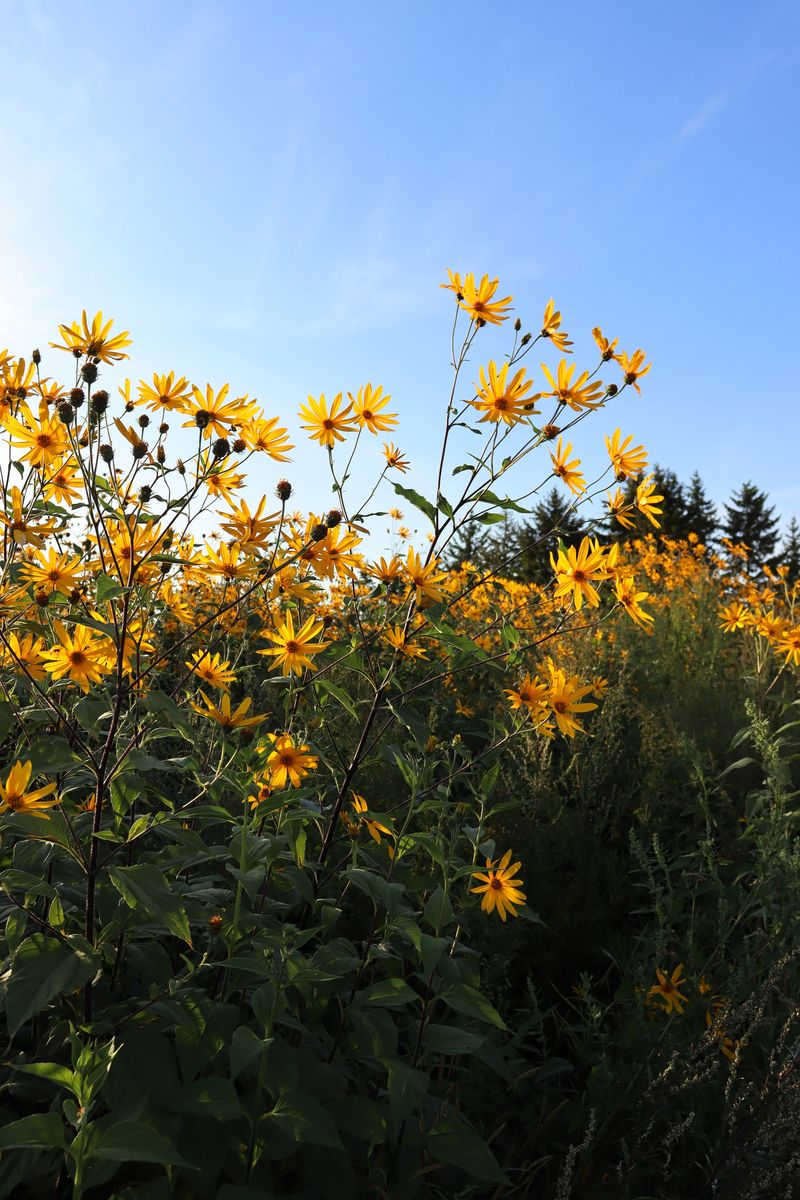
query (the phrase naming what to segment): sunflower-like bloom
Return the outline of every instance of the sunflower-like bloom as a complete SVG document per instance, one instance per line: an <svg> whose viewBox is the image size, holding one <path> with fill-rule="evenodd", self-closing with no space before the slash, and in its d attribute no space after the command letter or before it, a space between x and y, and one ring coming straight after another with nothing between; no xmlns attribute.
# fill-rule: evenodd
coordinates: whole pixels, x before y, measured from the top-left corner
<svg viewBox="0 0 800 1200"><path fill-rule="evenodd" d="M463 299L463 284L459 273L454 273L447 267L447 273L449 277L449 282L440 284L440 288L451 290L459 301Z"/></svg>
<svg viewBox="0 0 800 1200"><path fill-rule="evenodd" d="M109 364L125 359L130 356L122 351L133 343L127 330L110 338L109 333L113 324L113 319L103 324L103 315L101 311L96 313L90 325L84 309L81 324L74 322L69 325L59 324L59 330L65 344L50 343L51 347L70 352L79 357L84 355L91 359Z"/></svg>
<svg viewBox="0 0 800 1200"><path fill-rule="evenodd" d="M80 577L83 571L81 560L77 557L70 559L69 554L58 554L51 546L45 555L44 551L38 551L33 561L23 564L20 574L26 583L31 583L37 588L48 594L57 591L67 596L80 587Z"/></svg>
<svg viewBox="0 0 800 1200"><path fill-rule="evenodd" d="M149 409L154 412L163 409L167 411L180 410L184 408L189 399L192 389L188 381L183 377L177 380L173 371L167 375L158 375L154 373L152 386L141 379L138 384L139 404L146 404Z"/></svg>
<svg viewBox="0 0 800 1200"><path fill-rule="evenodd" d="M317 400L308 395L308 404L300 408L299 415L306 421L300 426L308 431L310 437L322 446L333 448L336 441L344 441L346 435L354 430L356 422L355 416L351 415L352 406L349 402L345 408L341 408L343 398L341 391L334 398L329 409L323 392Z"/></svg>
<svg viewBox="0 0 800 1200"><path fill-rule="evenodd" d="M524 706L531 714L534 720L546 714L548 689L547 685L541 681L537 674L533 678L529 675L520 683L517 689L504 689L514 711Z"/></svg>
<svg viewBox="0 0 800 1200"><path fill-rule="evenodd" d="M599 326L592 329L592 334L600 352L602 358L605 362L611 359L619 359L619 355L615 353L615 348L618 343L618 339L610 341L603 335Z"/></svg>
<svg viewBox="0 0 800 1200"><path fill-rule="evenodd" d="M229 513L222 514L221 529L236 540L244 554L253 554L266 549L268 539L279 523L279 513L273 513L265 516L266 496L262 497L255 512L251 513L247 504L244 500Z"/></svg>
<svg viewBox="0 0 800 1200"><path fill-rule="evenodd" d="M357 534L340 524L328 530L326 537L318 543L318 553L312 565L317 574L325 579L335 576L340 579L352 578L363 565L363 556L355 550L362 540Z"/></svg>
<svg viewBox="0 0 800 1200"><path fill-rule="evenodd" d="M296 632L291 611L287 610L284 621L278 618L275 632L265 631L260 635L275 643L275 647L257 651L259 655L275 657L275 667L280 666L283 675L296 674L301 676L305 669L316 670L310 658L330 645L329 641L316 642L313 640L323 632L323 622L311 616Z"/></svg>
<svg viewBox="0 0 800 1200"><path fill-rule="evenodd" d="M84 626L76 626L71 635L61 622L55 622L54 627L60 643L45 652L45 669L57 680L66 676L79 685L84 693L89 693L90 683L97 683L113 669L114 647L109 639L96 637L90 629Z"/></svg>
<svg viewBox="0 0 800 1200"><path fill-rule="evenodd" d="M661 527L654 514L660 514L664 511L657 506L659 501L665 499L663 495L654 494L656 485L652 481L652 476L648 476L637 486L635 505L645 516L656 529Z"/></svg>
<svg viewBox="0 0 800 1200"><path fill-rule="evenodd" d="M247 395L228 401L229 385L225 384L216 395L211 384L207 384L205 394L195 385L192 389L192 396L182 404L182 410L191 416L191 419L183 423L183 427L195 426L202 431L203 438L208 439L213 436L224 438L232 425L239 425L246 422L257 414L258 404L248 401Z"/></svg>
<svg viewBox="0 0 800 1200"><path fill-rule="evenodd" d="M354 417L359 427L366 428L374 434L388 431L399 423L395 415L382 411L391 399L390 395L382 396L383 388L379 385L374 391L371 382L360 388L355 398L348 392Z"/></svg>
<svg viewBox="0 0 800 1200"><path fill-rule="evenodd" d="M414 549L409 546L406 564L406 580L410 591L415 589L418 604L423 596L434 602L441 600L444 594L439 584L447 578L446 572L437 571L438 559L434 557L425 565Z"/></svg>
<svg viewBox="0 0 800 1200"><path fill-rule="evenodd" d="M11 632L7 636L7 644L2 649L2 664L35 680L40 681L46 677L44 665L45 661L45 649L43 639L31 633L26 634L21 640L15 633Z"/></svg>
<svg viewBox="0 0 800 1200"><path fill-rule="evenodd" d="M394 838L394 831L375 816L367 816L369 809L367 801L361 796L352 791L353 800L350 809L340 812L340 818L345 825L351 837L356 837L362 825L366 828L369 835L377 844L381 844L381 835Z"/></svg>
<svg viewBox="0 0 800 1200"><path fill-rule="evenodd" d="M521 862L510 864L513 851L508 850L496 865L491 859L486 859L486 871L473 871L472 876L481 882L470 890L474 893L484 893L480 908L488 914L496 910L504 923L508 915L517 916L515 908L523 906L527 898L520 890L525 882L515 877L521 868Z"/></svg>
<svg viewBox="0 0 800 1200"><path fill-rule="evenodd" d="M384 452L387 462L388 469L395 469L403 473L407 472L410 465L409 461L404 458L402 453L393 443L384 443Z"/></svg>
<svg viewBox="0 0 800 1200"><path fill-rule="evenodd" d="M426 649L417 642L411 640L411 634L407 634L400 625L387 629L384 636L389 643L395 650L410 659L424 658L428 655Z"/></svg>
<svg viewBox="0 0 800 1200"><path fill-rule="evenodd" d="M244 552L242 546L238 543L233 543L229 545L221 544L216 549L206 543L200 562L205 566L211 574L219 576L230 583L247 579L253 575L255 568L253 558Z"/></svg>
<svg viewBox="0 0 800 1200"><path fill-rule="evenodd" d="M605 442L617 480L621 481L628 477L636 477L644 471L647 465L647 456L644 446L630 447L633 440L632 434L621 443L621 431L618 427L611 438L606 435Z"/></svg>
<svg viewBox="0 0 800 1200"><path fill-rule="evenodd" d="M551 552L550 559L556 577L557 585L554 594L555 599L562 599L572 594L575 607L578 611L582 606L584 599L593 607L599 606L599 594L592 583L608 579L608 573L604 549L587 537L584 537L577 550L573 546L559 551L556 559Z"/></svg>
<svg viewBox="0 0 800 1200"><path fill-rule="evenodd" d="M24 423L16 418L8 417L5 424L11 435L12 446L25 451L22 458L33 466L47 468L54 462L61 459L70 449L65 425L61 422L57 413L49 413L45 405L40 413L38 424L30 410L25 405L21 411L24 418Z"/></svg>
<svg viewBox="0 0 800 1200"><path fill-rule="evenodd" d="M577 676L573 675L568 677L563 669L556 667L552 660L548 660L548 667L550 675L550 685L548 691L548 701L558 727L562 734L573 738L576 732L583 732L582 727L575 718L575 714L580 714L597 708L597 704L585 701L584 697L592 692L592 685L582 685Z"/></svg>
<svg viewBox="0 0 800 1200"><path fill-rule="evenodd" d="M624 351L616 356L623 373L625 383L634 386L638 394L642 392L637 381L651 370L652 363L645 364L645 352L638 348L630 357Z"/></svg>
<svg viewBox="0 0 800 1200"><path fill-rule="evenodd" d="M610 490L607 494L607 504L610 515L620 523L624 527L630 529L635 528L635 522L632 518L635 506L627 501L621 489L617 488L613 496L611 495Z"/></svg>
<svg viewBox="0 0 800 1200"><path fill-rule="evenodd" d="M236 680L236 673L231 669L229 660L222 660L219 653L211 653L207 650L198 650L193 653L190 660L186 660L185 664L192 672L209 685L219 688L225 693L229 692L229 685Z"/></svg>
<svg viewBox="0 0 800 1200"><path fill-rule="evenodd" d="M31 519L30 509L27 514L23 512L23 499L21 491L18 487L12 487L10 491L12 512L8 515L0 511L0 521L8 530L14 542L20 546L31 545L39 549L43 548L45 539L59 528L58 523L52 521L39 525L34 524Z"/></svg>
<svg viewBox="0 0 800 1200"><path fill-rule="evenodd" d="M555 379L545 363L539 364L551 387L550 391L534 394L533 401L552 396L562 405L567 405L575 411L597 409L605 403L603 385L601 381L590 381L588 370L582 372L573 384L573 376L577 368L577 364L568 365L564 358L559 363Z"/></svg>
<svg viewBox="0 0 800 1200"><path fill-rule="evenodd" d="M647 600L650 594L644 591L637 591L633 576L627 575L615 579L614 588L617 599L632 620L643 629L648 629L654 622L654 618L641 608L641 602Z"/></svg>
<svg viewBox="0 0 800 1200"><path fill-rule="evenodd" d="M293 787L299 787L303 778L318 766L318 758L310 753L307 745L296 746L289 733L278 736L270 735L273 748L267 759L267 767L270 772L270 786L276 790L283 789L289 781Z"/></svg>
<svg viewBox="0 0 800 1200"><path fill-rule="evenodd" d="M402 577L403 569L403 561L396 555L392 555L388 562L383 555L375 562L367 565L366 570L370 577L375 579L379 582L388 585L396 581Z"/></svg>
<svg viewBox="0 0 800 1200"><path fill-rule="evenodd" d="M286 462L290 461L288 454L295 447L288 439L288 430L284 427L278 425L278 418L254 417L240 425L238 434L245 443L248 449L265 453L274 460L280 462Z"/></svg>
<svg viewBox="0 0 800 1200"><path fill-rule="evenodd" d="M74 457L70 456L59 462L54 462L51 467L52 473L48 473L44 479L43 495L46 500L50 500L71 505L81 496L84 486L84 482L77 462Z"/></svg>
<svg viewBox="0 0 800 1200"><path fill-rule="evenodd" d="M669 977L656 966L656 974L658 982L649 989L648 996L657 996L665 1001L664 1009L667 1014L671 1013L674 1009L680 1016L683 1012L683 1004L688 1002L687 997L679 991L679 987L684 985L683 974L683 964L679 964Z"/></svg>
<svg viewBox="0 0 800 1200"><path fill-rule="evenodd" d="M547 338L563 353L572 353L568 348L573 345L566 332L559 332L561 324L561 312L554 310L554 301L551 297L546 307L543 318L543 323L540 333L542 337Z"/></svg>
<svg viewBox="0 0 800 1200"><path fill-rule="evenodd" d="M499 325L507 318L511 295L499 300L494 299L499 283L498 279L490 281L488 275L483 276L480 282L476 287L474 273L467 273L461 289L462 299L458 301L460 307L466 311L479 327L488 324Z"/></svg>
<svg viewBox="0 0 800 1200"><path fill-rule="evenodd" d="M524 398L533 386L532 381L525 379L525 368L520 368L508 383L509 363L505 363L498 374L496 365L492 360L489 364L488 380L482 366L480 370L480 386L476 386L476 398L471 402L477 411L484 413L479 420L494 422L502 421L510 427L527 415L528 411L535 411L532 401Z"/></svg>
<svg viewBox="0 0 800 1200"><path fill-rule="evenodd" d="M24 763L18 761L12 767L4 784L0 783L0 813L26 813L48 821L49 816L44 810L58 804L60 797L50 795L55 791L56 785L50 784L32 791L27 790L32 771L32 764L30 760ZM52 796L46 800L45 796Z"/></svg>
<svg viewBox="0 0 800 1200"><path fill-rule="evenodd" d="M219 706L215 705L201 688L199 692L204 704L199 706L194 700L190 702L193 709L200 714L215 721L225 728L253 728L266 719L266 714L260 715L246 716L252 704L252 698L244 698L236 708L232 711L230 695L226 693L222 696Z"/></svg>
<svg viewBox="0 0 800 1200"><path fill-rule="evenodd" d="M800 666L800 626L795 626L785 630L781 636L777 648L786 655L786 665Z"/></svg>
<svg viewBox="0 0 800 1200"><path fill-rule="evenodd" d="M568 443L562 450L563 438L559 437L555 454L550 454L553 465L553 474L561 479L573 494L579 494L586 490L585 476L577 470L581 464L581 460L577 458L569 462L569 457L573 450L572 443Z"/></svg>

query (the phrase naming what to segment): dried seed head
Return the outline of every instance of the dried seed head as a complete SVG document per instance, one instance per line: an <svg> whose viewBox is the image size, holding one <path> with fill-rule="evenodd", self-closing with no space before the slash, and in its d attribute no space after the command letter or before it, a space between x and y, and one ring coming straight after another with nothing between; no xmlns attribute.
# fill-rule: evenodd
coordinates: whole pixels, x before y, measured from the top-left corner
<svg viewBox="0 0 800 1200"><path fill-rule="evenodd" d="M226 457L230 451L230 444L227 438L222 437L215 440L212 445L212 455L214 459L221 459Z"/></svg>
<svg viewBox="0 0 800 1200"><path fill-rule="evenodd" d="M135 460L140 460L146 456L149 448L147 443L139 439L132 447L132 455Z"/></svg>
<svg viewBox="0 0 800 1200"><path fill-rule="evenodd" d="M109 401L109 396L107 391L101 389L94 393L91 398L90 407L92 412L97 415L102 415L107 409Z"/></svg>
<svg viewBox="0 0 800 1200"><path fill-rule="evenodd" d="M57 406L57 411L59 418L64 425L69 425L74 421L75 411L72 405L67 401L61 401Z"/></svg>
<svg viewBox="0 0 800 1200"><path fill-rule="evenodd" d="M327 536L328 530L326 524L318 523L311 529L311 537L313 541L321 541Z"/></svg>
<svg viewBox="0 0 800 1200"><path fill-rule="evenodd" d="M242 453L246 450L247 446L246 442L242 438L238 437L234 441L232 447L233 451L238 454Z"/></svg>
<svg viewBox="0 0 800 1200"><path fill-rule="evenodd" d="M286 479L280 479L276 486L276 493L279 499L284 502L290 498L292 494L292 484Z"/></svg>
<svg viewBox="0 0 800 1200"><path fill-rule="evenodd" d="M114 452L113 447L109 444L105 443L100 445L99 452L102 459L107 463L111 463L114 456Z"/></svg>
<svg viewBox="0 0 800 1200"><path fill-rule="evenodd" d="M138 418L138 422L139 426L143 429L150 425L150 417L146 414L142 414Z"/></svg>
<svg viewBox="0 0 800 1200"><path fill-rule="evenodd" d="M325 524L329 529L334 528L339 525L342 519L342 515L341 511L332 508L325 517Z"/></svg>
<svg viewBox="0 0 800 1200"><path fill-rule="evenodd" d="M86 382L90 384L96 381L98 374L98 369L96 363L88 361L83 364L81 371L81 375Z"/></svg>

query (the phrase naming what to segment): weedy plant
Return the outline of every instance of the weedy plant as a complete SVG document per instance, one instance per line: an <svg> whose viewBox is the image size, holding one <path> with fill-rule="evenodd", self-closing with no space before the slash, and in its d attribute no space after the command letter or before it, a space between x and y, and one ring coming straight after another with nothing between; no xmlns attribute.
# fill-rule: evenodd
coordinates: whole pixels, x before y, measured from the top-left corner
<svg viewBox="0 0 800 1200"><path fill-rule="evenodd" d="M351 498L353 456L398 423L380 386L308 399L299 416L330 468L336 506L323 515L294 512L291 481L277 479L273 498L240 498L250 458L283 465L292 449L288 429L249 398L168 373L107 390L105 376L127 358L131 339L98 314L61 327L50 358L75 365L68 384L43 373L43 358L1 355L2 466L0 876L3 905L3 999L7 1041L0 1102L0 1195L139 1198L389 1197L528 1194L543 1156L507 1114L562 1065L544 1054L540 1018L531 1011L513 1027L488 998L479 947L485 921L538 920L526 905L524 869L501 836L511 802L494 792L509 749L525 739L572 743L608 681L579 675L559 649L618 613L647 629L646 593L635 584L636 552L586 536L578 546L553 546L551 583L516 593L502 572L445 572L439 559L460 529L500 522L557 478L575 506L587 504L604 482L587 483L566 437L650 370L641 350L627 356L595 329L596 366L577 374L552 300L535 336L517 323L502 367L485 358L472 385L466 364L510 313L494 279L453 276L452 377L433 499L402 483L410 464L387 442L373 489ZM360 548L370 523L386 516L370 506L389 488L430 522L428 545L368 562ZM616 481L641 477L646 455L618 430L606 440ZM644 476L630 502L617 489L607 507L623 523L639 512L657 526L658 498ZM534 348L560 352L537 392L523 362ZM173 450L175 423L185 429L182 459ZM530 487L535 462L544 459L539 485Z"/></svg>

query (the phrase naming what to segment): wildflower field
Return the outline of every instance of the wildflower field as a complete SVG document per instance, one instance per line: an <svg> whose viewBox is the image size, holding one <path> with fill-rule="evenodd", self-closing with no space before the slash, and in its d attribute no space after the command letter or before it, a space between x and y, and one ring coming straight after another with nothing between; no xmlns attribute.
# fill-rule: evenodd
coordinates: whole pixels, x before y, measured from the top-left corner
<svg viewBox="0 0 800 1200"><path fill-rule="evenodd" d="M527 327L496 278L450 272L440 295L443 356L452 359L452 387L431 419L440 439L433 487L416 478L390 394L371 382L274 414L238 388L165 373L137 380L133 337L101 313L55 326L45 350L0 350L2 609L0 613L0 1018L5 1030L0 1099L0 1197L147 1200L503 1198L787 1197L800 1192L800 983L798 807L800 626L797 540L761 557L755 540L707 533L701 503L676 533L667 492L619 401L646 391L651 365L644 351L596 329L569 333L552 299ZM290 464L296 438L310 437L331 486L331 510L310 513ZM599 478L591 478L578 448L594 438L605 457ZM363 495L353 481L357 461L373 480Z"/></svg>

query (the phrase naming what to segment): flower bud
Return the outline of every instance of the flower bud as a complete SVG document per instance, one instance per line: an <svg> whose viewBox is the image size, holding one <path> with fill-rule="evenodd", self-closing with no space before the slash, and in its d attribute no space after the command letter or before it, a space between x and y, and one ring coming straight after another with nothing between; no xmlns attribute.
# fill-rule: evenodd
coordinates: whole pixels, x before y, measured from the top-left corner
<svg viewBox="0 0 800 1200"><path fill-rule="evenodd" d="M532 339L532 334L529 332L522 336L521 345L526 345Z"/></svg>
<svg viewBox="0 0 800 1200"><path fill-rule="evenodd" d="M165 421L159 425L159 434L164 437L169 431L169 426Z"/></svg>
<svg viewBox="0 0 800 1200"><path fill-rule="evenodd" d="M618 392L618 386L612 383L607 386L606 391L606 395L611 397L615 396Z"/></svg>
<svg viewBox="0 0 800 1200"><path fill-rule="evenodd" d="M210 932L215 935L219 933L222 928L223 922L222 915L216 914L209 918L208 927Z"/></svg>
<svg viewBox="0 0 800 1200"><path fill-rule="evenodd" d="M286 479L280 479L276 486L276 494L281 501L286 502L292 496L292 484Z"/></svg>
<svg viewBox="0 0 800 1200"><path fill-rule="evenodd" d="M150 417L146 414L142 413L138 418L138 422L139 426L143 429L150 425Z"/></svg>
<svg viewBox="0 0 800 1200"><path fill-rule="evenodd" d="M514 323L514 329L516 332L520 332L522 325L521 320L518 316Z"/></svg>
<svg viewBox="0 0 800 1200"><path fill-rule="evenodd" d="M34 348L31 355L32 360L35 365L40 365L41 361L41 354L38 348Z"/></svg>
<svg viewBox="0 0 800 1200"><path fill-rule="evenodd" d="M186 471L185 463L179 458L176 463L176 469L180 475L185 475Z"/></svg>
<svg viewBox="0 0 800 1200"><path fill-rule="evenodd" d="M134 403L131 401L127 401L124 407L124 412L129 413L133 411L135 407Z"/></svg>
<svg viewBox="0 0 800 1200"><path fill-rule="evenodd" d="M164 465L166 459L166 455L164 447L162 445L158 445L156 452L156 458L159 465Z"/></svg>

